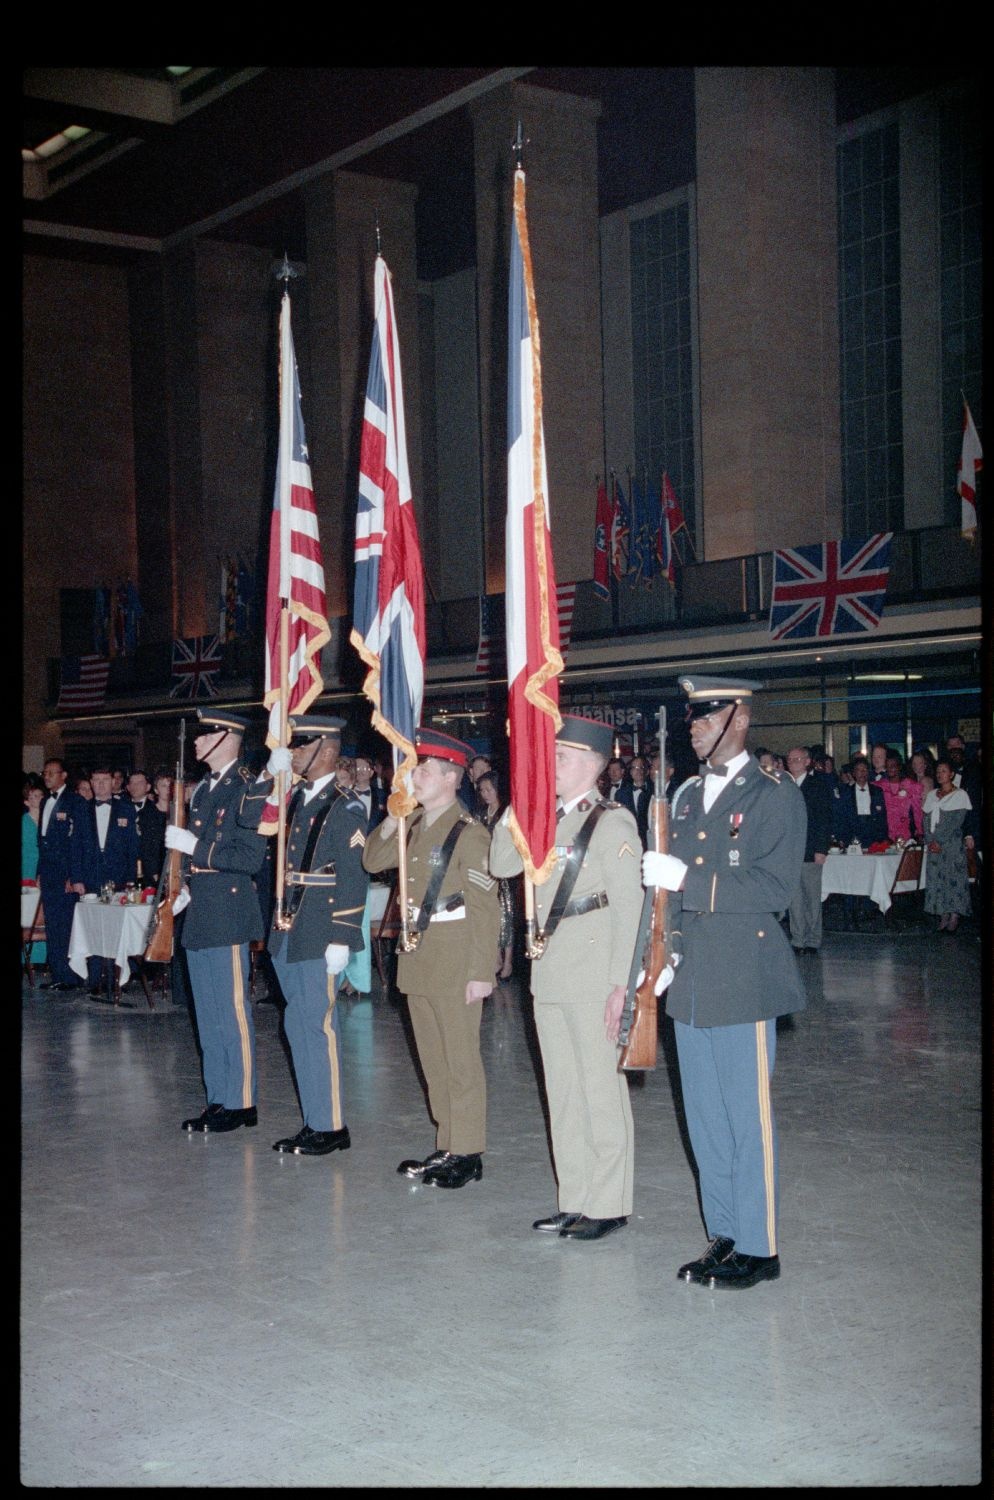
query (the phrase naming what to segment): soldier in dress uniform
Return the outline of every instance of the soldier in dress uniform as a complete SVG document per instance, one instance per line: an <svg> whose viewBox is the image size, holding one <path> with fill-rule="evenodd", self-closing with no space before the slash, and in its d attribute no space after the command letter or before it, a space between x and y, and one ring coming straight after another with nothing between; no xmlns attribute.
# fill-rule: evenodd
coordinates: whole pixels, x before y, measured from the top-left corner
<svg viewBox="0 0 994 1500"><path fill-rule="evenodd" d="M437 1126L436 1149L424 1161L406 1160L397 1168L401 1174L434 1185L455 1189L482 1176L481 1155L485 1148L486 1082L479 1047L482 1000L492 992L500 915L495 882L486 869L490 834L459 805L458 789L473 748L441 732L422 728L415 737L419 759L411 780L421 808L409 819L407 851L408 893L414 930L422 932L414 952L399 952L398 985L406 994L419 1058L428 1088L429 1108ZM388 815L367 841L362 863L373 874L398 865L397 820Z"/></svg>
<svg viewBox="0 0 994 1500"><path fill-rule="evenodd" d="M277 1141L272 1149L282 1153L315 1156L350 1148L350 1136L341 1112L341 1049L335 1006L338 977L348 964L350 952L363 948L362 922L368 879L361 862L367 815L360 800L335 782L344 720L310 714L289 719L290 749L273 750L267 769L273 774L291 770L298 777L287 818L284 909L289 928L274 924L269 941L270 954L287 1006L284 1025L291 1049L304 1124L295 1136ZM271 792L271 783L260 785Z"/></svg>
<svg viewBox="0 0 994 1500"><path fill-rule="evenodd" d="M545 953L531 965L535 1021L542 1053L558 1189L558 1212L535 1222L532 1228L577 1240L596 1240L624 1225L632 1208L634 1148L627 1078L618 1071L616 1041L642 906L640 873L641 841L633 814L620 803L610 803L597 792L597 782L612 753L612 729L601 722L567 714L556 738L557 846L559 873L535 888L537 921L549 931ZM491 873L502 877L521 872L523 866L505 819L494 830L490 861ZM554 928L557 895L570 895Z"/></svg>
<svg viewBox="0 0 994 1500"><path fill-rule="evenodd" d="M804 1009L805 999L794 954L778 920L799 889L806 834L806 813L802 796L790 775L762 769L745 748L755 683L709 677L684 677L679 684L688 696L691 742L701 762L700 774L687 780L675 795L670 823L670 853L649 852L642 857L645 883L675 892L670 917L680 964L664 971L658 989L670 981L665 1007L674 1022L686 1119L699 1174L701 1200L709 1244L700 1257L678 1268L681 1279L714 1287L740 1289L779 1276L777 1144L770 1094L775 1052L777 1016Z"/></svg>
<svg viewBox="0 0 994 1500"><path fill-rule="evenodd" d="M265 936L255 878L264 863L267 845L256 831L267 795L239 759L247 720L230 712L197 710L201 729L194 742L195 757L207 765L209 774L196 785L191 798L186 829L170 823L165 832L165 846L188 855L187 885L174 906L174 913L185 911L181 940L186 953L202 1054L207 1106L200 1116L183 1121L183 1130L218 1134L258 1123L254 1025L248 1001L249 944Z"/></svg>

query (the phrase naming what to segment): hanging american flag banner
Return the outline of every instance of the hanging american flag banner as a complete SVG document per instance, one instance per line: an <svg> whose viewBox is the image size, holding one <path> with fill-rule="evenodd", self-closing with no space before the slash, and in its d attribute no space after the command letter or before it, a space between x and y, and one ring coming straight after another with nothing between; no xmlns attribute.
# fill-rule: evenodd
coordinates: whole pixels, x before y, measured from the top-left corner
<svg viewBox="0 0 994 1500"><path fill-rule="evenodd" d="M484 595L479 598L479 626L478 645L475 672L479 675L489 675L493 652L493 640L491 614L491 606L489 596Z"/></svg>
<svg viewBox="0 0 994 1500"><path fill-rule="evenodd" d="M265 706L271 710L267 742L271 748L281 743L282 714L304 713L323 689L319 653L331 637L326 617L325 582L307 446L302 418L299 382L292 337L290 299L284 290L280 319L280 416L279 449L270 542L266 615ZM286 611L287 657L285 685L281 657L281 615Z"/></svg>
<svg viewBox="0 0 994 1500"><path fill-rule="evenodd" d="M175 685L171 688L170 696L180 698L217 697L215 678L222 665L222 650L218 635L174 640L172 655L172 675Z"/></svg>
<svg viewBox="0 0 994 1500"><path fill-rule="evenodd" d="M424 618L424 576L408 467L400 354L389 270L379 254L375 264L374 328L361 440L355 548L355 603L351 641L369 670L362 689L373 705L372 726L393 745L395 770L388 807L393 816L407 816L416 805L408 778L417 761L414 738L421 717L426 646Z"/></svg>
<svg viewBox="0 0 994 1500"><path fill-rule="evenodd" d="M57 711L66 711L99 708L104 702L109 672L109 659L105 656L91 654L78 657L62 658L60 694L57 703Z"/></svg>
<svg viewBox="0 0 994 1500"><path fill-rule="evenodd" d="M774 554L774 572L769 629L773 641L869 632L880 626L889 572L889 554L893 533L881 533L864 540L840 540L794 549L777 550Z"/></svg>
<svg viewBox="0 0 994 1500"><path fill-rule="evenodd" d="M570 644L577 584L574 582L557 585L557 613L559 633L559 647L560 653L564 661Z"/></svg>
<svg viewBox="0 0 994 1500"><path fill-rule="evenodd" d="M976 494L978 474L982 471L982 449L969 407L964 398L963 435L959 468L957 478L957 491L961 498L961 534L970 540L974 539L977 523Z"/></svg>
<svg viewBox="0 0 994 1500"><path fill-rule="evenodd" d="M515 171L509 298L508 379L508 492L506 530L506 625L509 708L510 831L523 863L526 876L536 884L544 882L555 868L555 736L562 722L558 706L558 674L563 671L556 604L556 588L549 522L548 491L542 413L540 342L526 216L524 171Z"/></svg>

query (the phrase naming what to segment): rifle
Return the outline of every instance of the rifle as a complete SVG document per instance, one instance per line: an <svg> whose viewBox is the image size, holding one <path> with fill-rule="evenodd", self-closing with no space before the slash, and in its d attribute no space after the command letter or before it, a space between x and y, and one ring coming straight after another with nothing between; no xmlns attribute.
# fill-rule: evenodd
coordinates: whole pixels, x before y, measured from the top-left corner
<svg viewBox="0 0 994 1500"><path fill-rule="evenodd" d="M174 924L173 905L182 888L181 853L180 849L171 849L164 860L156 894L154 911L144 958L148 962L166 963L172 959L174 945ZM171 821L180 828L185 824L184 771L185 751L185 719L181 719L178 759L174 781L174 793Z"/></svg>
<svg viewBox="0 0 994 1500"><path fill-rule="evenodd" d="M619 1069L627 1071L647 1070L656 1067L658 1040L657 998L655 992L655 984L667 962L668 952L667 927L667 891L661 888L646 890L619 1029ZM659 757L654 787L653 805L653 847L659 852L669 852L668 806L665 794L666 709L662 705L658 712L659 738ZM644 977L638 982L640 971Z"/></svg>

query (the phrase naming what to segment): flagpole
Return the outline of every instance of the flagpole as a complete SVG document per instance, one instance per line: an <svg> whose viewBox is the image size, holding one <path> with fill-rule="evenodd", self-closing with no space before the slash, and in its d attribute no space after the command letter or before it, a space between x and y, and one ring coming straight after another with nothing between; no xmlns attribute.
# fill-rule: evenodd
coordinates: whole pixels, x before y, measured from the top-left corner
<svg viewBox="0 0 994 1500"><path fill-rule="evenodd" d="M283 930L285 922L284 909L286 829L286 772L280 771L276 778L276 789L278 816L277 828L276 895L275 925L277 930ZM280 747L286 747L288 740L289 662L289 609L287 599L281 599L280 624Z"/></svg>

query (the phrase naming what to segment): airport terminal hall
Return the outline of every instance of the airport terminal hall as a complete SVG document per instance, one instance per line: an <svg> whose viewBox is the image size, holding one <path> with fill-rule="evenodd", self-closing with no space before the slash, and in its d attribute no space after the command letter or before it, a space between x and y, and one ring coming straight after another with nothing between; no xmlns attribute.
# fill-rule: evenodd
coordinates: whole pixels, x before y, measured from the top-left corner
<svg viewBox="0 0 994 1500"><path fill-rule="evenodd" d="M981 1486L990 1459L982 1371L983 993L990 993L991 653L983 606L983 120L980 67L922 60L888 65L24 68L22 107L22 769L18 1479L25 1489L739 1489Z"/></svg>

